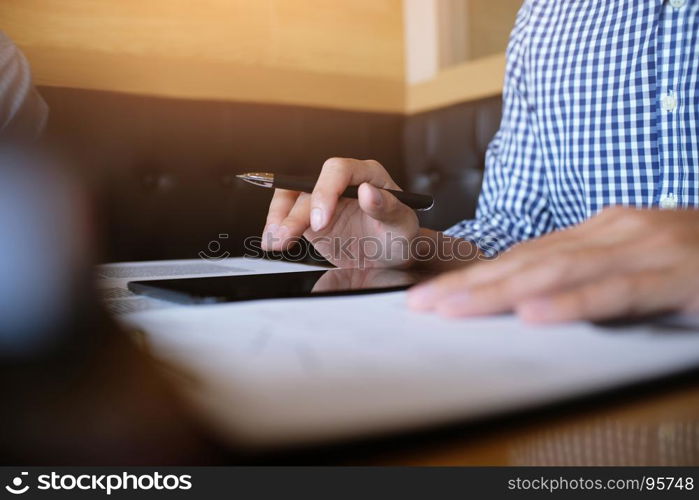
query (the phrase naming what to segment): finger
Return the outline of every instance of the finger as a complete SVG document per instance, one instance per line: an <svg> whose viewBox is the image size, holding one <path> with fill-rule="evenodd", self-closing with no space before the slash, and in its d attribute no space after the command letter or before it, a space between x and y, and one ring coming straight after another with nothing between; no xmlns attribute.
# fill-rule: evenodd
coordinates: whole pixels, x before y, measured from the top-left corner
<svg viewBox="0 0 699 500"><path fill-rule="evenodd" d="M442 311L446 314L448 308L462 309L461 314L467 314L466 309L473 307L473 314L482 309L474 302L465 303L467 295L472 299L471 295L474 289L482 288L484 294L492 287L501 289L506 285L510 285L513 278L517 284L517 276L529 267L550 260L541 254L535 254L519 253L519 247L493 261L481 262L465 268L443 274L438 277L410 290L408 298L410 307L419 310L431 310L436 308L454 294L453 303L448 307L442 304ZM499 303L507 300L508 296L502 296L492 303L493 308L490 312L495 312L500 309Z"/></svg>
<svg viewBox="0 0 699 500"><path fill-rule="evenodd" d="M406 215L413 212L411 209L402 203L393 195L385 190L379 189L370 184L365 182L360 185L358 189L358 200L361 209L371 217L376 220L391 225L397 225L406 220Z"/></svg>
<svg viewBox="0 0 699 500"><path fill-rule="evenodd" d="M441 296L435 307L438 313L448 316L470 316L487 315L512 311L517 303L540 296L549 295L620 272L628 272L648 268L647 263L652 259L652 255L640 248L621 245L609 248L603 247L565 252L548 259L539 261L515 273L493 281L473 285L465 281L455 290L449 290Z"/></svg>
<svg viewBox="0 0 699 500"><path fill-rule="evenodd" d="M286 218L296 202L300 194L300 192L282 189L275 189L268 211L266 222L268 226L272 224L280 225L282 221Z"/></svg>
<svg viewBox="0 0 699 500"><path fill-rule="evenodd" d="M669 310L681 305L684 290L674 285L678 280L665 270L652 270L618 275L593 283L589 283L548 297L531 300L518 305L516 311L523 320L531 322L544 323L581 320L601 320L627 316L645 315Z"/></svg>
<svg viewBox="0 0 699 500"><path fill-rule="evenodd" d="M602 253L611 246L610 242L621 241L619 236L611 237L614 232L624 228L625 239L643 237L643 230L639 233L638 228L644 227L644 218L649 215L639 210L621 208L613 208L578 226L522 243L495 260L476 264L465 269L445 274L412 290L409 295L409 305L416 310L432 310L450 294L463 294L477 286L502 280L510 276L515 276L532 266L554 260L566 252L587 251ZM495 302L492 310L499 310L503 307L495 308ZM555 271L552 277L556 277Z"/></svg>
<svg viewBox="0 0 699 500"><path fill-rule="evenodd" d="M408 292L407 300L409 308L419 311L426 311L433 310L450 289L454 294L460 291L467 292L466 287L462 290L458 290L455 286L447 288L443 286L444 282L457 284L463 281L463 278L466 273L466 269L461 269L448 272L439 277L413 287Z"/></svg>
<svg viewBox="0 0 699 500"><path fill-rule="evenodd" d="M289 214L299 196L299 192L281 189L275 189L268 211L265 227L263 231L261 246L265 250L273 250L272 243L276 240L278 240L277 233L282 222Z"/></svg>
<svg viewBox="0 0 699 500"><path fill-rule="evenodd" d="M340 196L348 186L368 182L378 187L388 187L397 189L397 187L385 170L379 163L372 161L364 161L340 158L331 158L325 162L322 169L312 195L311 227L315 231L319 231L326 227L333 216Z"/></svg>
<svg viewBox="0 0 699 500"><path fill-rule="evenodd" d="M540 262L553 259L565 252L571 252L593 250L605 251L615 244L632 241L647 236L643 230L647 218L650 214L646 211L621 207L612 207L582 224L571 228L546 235L539 238L521 243L495 260L471 267L462 278L469 286L490 282L518 272Z"/></svg>
<svg viewBox="0 0 699 500"><path fill-rule="evenodd" d="M297 243L304 232L309 226L310 200L310 195L307 193L300 193L296 201L288 215L281 222L279 228L272 241L272 249L277 250L284 250L292 247Z"/></svg>
<svg viewBox="0 0 699 500"><path fill-rule="evenodd" d="M492 314L511 310L516 302L539 295L553 293L563 289L613 273L658 267L657 253L649 251L647 246L625 243L613 246L595 246L547 252L543 251L534 259L504 256L499 260L480 263L468 268L440 276L427 285L429 289L414 300L415 308L423 310L437 309L442 314L456 316Z"/></svg>
<svg viewBox="0 0 699 500"><path fill-rule="evenodd" d="M581 248L581 240L584 240L583 234L588 230L581 225L576 227L520 243L505 253L493 260L481 262L469 267L462 276L458 278L461 282L472 286L497 280L520 271L530 265L562 252ZM448 286L449 282L455 280L456 276L444 276L443 286Z"/></svg>

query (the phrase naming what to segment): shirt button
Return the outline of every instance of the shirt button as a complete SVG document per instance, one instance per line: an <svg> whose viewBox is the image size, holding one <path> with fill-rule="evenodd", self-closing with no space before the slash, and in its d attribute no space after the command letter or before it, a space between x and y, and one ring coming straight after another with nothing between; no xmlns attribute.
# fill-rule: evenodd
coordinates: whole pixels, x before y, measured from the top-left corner
<svg viewBox="0 0 699 500"><path fill-rule="evenodd" d="M670 5L674 8L676 9L680 9L681 8L685 5L686 1L687 0L669 0Z"/></svg>
<svg viewBox="0 0 699 500"><path fill-rule="evenodd" d="M673 193L666 194L668 195L663 195L660 199L660 209L676 209L678 205L678 201L676 197Z"/></svg>
<svg viewBox="0 0 699 500"><path fill-rule="evenodd" d="M677 98L672 94L666 94L661 99L661 106L664 111L671 112L675 110L677 106Z"/></svg>

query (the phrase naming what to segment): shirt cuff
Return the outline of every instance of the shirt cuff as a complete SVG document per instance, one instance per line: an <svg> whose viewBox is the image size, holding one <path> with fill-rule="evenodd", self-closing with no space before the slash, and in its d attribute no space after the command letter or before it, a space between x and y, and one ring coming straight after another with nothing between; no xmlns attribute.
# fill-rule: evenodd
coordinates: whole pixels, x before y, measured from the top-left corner
<svg viewBox="0 0 699 500"><path fill-rule="evenodd" d="M444 231L445 234L452 237L464 239L473 242L486 258L494 258L518 242L505 232L499 229L497 225L478 219L463 221L451 227Z"/></svg>

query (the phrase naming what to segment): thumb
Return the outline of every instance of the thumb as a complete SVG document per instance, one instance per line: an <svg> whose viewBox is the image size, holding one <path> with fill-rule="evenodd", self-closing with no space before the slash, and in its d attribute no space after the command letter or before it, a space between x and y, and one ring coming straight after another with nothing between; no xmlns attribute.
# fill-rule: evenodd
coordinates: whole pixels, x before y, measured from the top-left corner
<svg viewBox="0 0 699 500"><path fill-rule="evenodd" d="M360 207L367 215L378 221L391 225L397 225L403 223L412 211L409 207L400 202L397 198L390 193L365 182L360 185L358 189L358 199Z"/></svg>

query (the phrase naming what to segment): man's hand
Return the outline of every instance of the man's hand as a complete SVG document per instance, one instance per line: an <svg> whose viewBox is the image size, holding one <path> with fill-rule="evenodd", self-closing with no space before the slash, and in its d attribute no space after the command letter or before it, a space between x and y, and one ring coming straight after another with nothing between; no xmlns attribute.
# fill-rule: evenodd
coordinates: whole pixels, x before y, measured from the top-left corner
<svg viewBox="0 0 699 500"><path fill-rule="evenodd" d="M456 317L495 314L514 310L525 320L535 322L553 322L575 320L598 320L624 316L634 316L669 311L699 312L699 211L691 210L673 211L648 210L614 207L578 226L520 244L496 260L475 265L462 270L445 274L434 280L411 290L408 302L413 309L435 311L442 315Z"/></svg>
<svg viewBox="0 0 699 500"><path fill-rule="evenodd" d="M392 194L377 188L400 189L381 165L373 160L362 161L353 159L331 158L325 162L312 194L283 190L276 190L270 206L261 246L266 250L280 250L290 248L303 234L323 257L339 267L371 267L404 266L408 264L404 246L410 244L419 232L418 219L412 209L401 203ZM350 185L359 185L358 200L340 198L341 193Z"/></svg>

